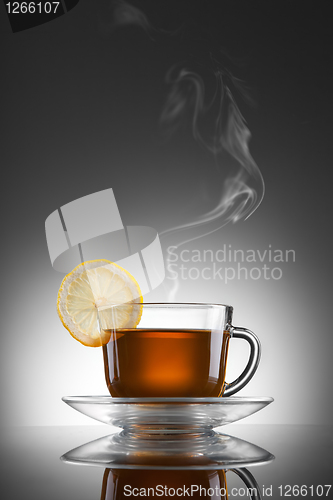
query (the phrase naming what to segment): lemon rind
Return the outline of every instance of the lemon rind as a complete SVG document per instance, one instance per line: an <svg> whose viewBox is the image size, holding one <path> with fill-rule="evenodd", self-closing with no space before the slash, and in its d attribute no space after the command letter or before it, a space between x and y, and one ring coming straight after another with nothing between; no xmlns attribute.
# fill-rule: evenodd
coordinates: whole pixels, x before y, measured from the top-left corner
<svg viewBox="0 0 333 500"><path fill-rule="evenodd" d="M83 262L77 266L68 274L63 279L58 292L57 301L57 311L60 319L64 327L68 330L72 337L85 346L95 347L99 347L106 344L109 340L110 336L108 335L93 337L81 330L79 328L75 322L73 321L66 308L66 299L67 295L63 293L65 287L69 288L70 284L83 273L82 268L87 268L87 270L101 267L100 263L108 264L118 268L127 279L125 282L129 287L133 295L133 289L137 295L130 303L143 303L143 299L139 285L133 276L125 269L115 263L105 259L96 259ZM131 323L132 316L129 320L129 324L121 325L121 328L136 328L140 321L142 316L142 308L141 306L134 322Z"/></svg>

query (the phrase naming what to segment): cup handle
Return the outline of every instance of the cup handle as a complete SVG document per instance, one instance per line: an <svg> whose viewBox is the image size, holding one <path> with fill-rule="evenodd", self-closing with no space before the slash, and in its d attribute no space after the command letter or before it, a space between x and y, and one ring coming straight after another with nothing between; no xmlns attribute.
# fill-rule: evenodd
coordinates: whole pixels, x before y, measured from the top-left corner
<svg viewBox="0 0 333 500"><path fill-rule="evenodd" d="M257 336L251 331L242 327L238 327L230 326L230 334L231 338L238 338L245 339L250 345L250 354L248 362L244 370L241 374L237 379L230 383L225 383L225 389L221 396L226 397L233 395L244 387L250 380L252 378L258 367L261 355L261 347L260 342Z"/></svg>
<svg viewBox="0 0 333 500"><path fill-rule="evenodd" d="M247 487L250 494L250 496L251 500L261 500L262 496L261 498L260 490L259 486L253 475L250 473L248 469L244 468L239 468L241 469L228 469L233 472L241 478ZM247 498L249 498L248 495Z"/></svg>

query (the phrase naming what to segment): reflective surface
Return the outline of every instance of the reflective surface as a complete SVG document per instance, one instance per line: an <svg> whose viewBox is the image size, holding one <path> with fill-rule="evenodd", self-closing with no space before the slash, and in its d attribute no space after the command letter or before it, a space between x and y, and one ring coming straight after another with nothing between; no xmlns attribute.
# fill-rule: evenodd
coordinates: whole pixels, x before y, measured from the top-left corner
<svg viewBox="0 0 333 500"><path fill-rule="evenodd" d="M269 397L255 397L205 398L112 398L108 396L80 396L78 397L64 397L63 401L78 411L101 422L125 429L143 430L162 432L166 429L168 433L173 432L182 432L204 431L242 419L262 409L274 400Z"/></svg>
<svg viewBox="0 0 333 500"><path fill-rule="evenodd" d="M145 469L169 469L186 470L190 469L203 470L227 469L233 467L242 467L267 463L273 460L274 456L267 451L246 441L228 435L212 432L195 435L186 434L182 435L175 434L167 436L163 435L163 439L155 435L146 435L124 432L104 437L90 442L68 452L61 458L64 462L76 464L96 465L116 469L136 468Z"/></svg>
<svg viewBox="0 0 333 500"><path fill-rule="evenodd" d="M109 468L65 464L60 457L70 451L109 434L110 429L105 426L81 427L47 427L2 429L1 443L2 455L1 480L2 490L6 499L44 500L63 499L98 500L103 497L103 478L110 478L115 472L106 472ZM298 497L307 498L318 498L316 491L317 487L331 484L333 479L333 427L304 426L237 425L222 429L233 436L251 443L275 455L275 460L269 463L249 468L257 483L261 493L261 498L284 498L279 492L286 493L288 486L304 486L308 488L307 493ZM178 483L183 476L185 485L190 481L199 482L212 475L222 483L221 474L217 471L196 472L190 480L187 471L177 471ZM238 495L230 495L234 487L243 494L244 483L236 474L226 472L229 498L251 498ZM148 481L167 480L166 476L161 477L161 471L138 471L142 476L133 474L133 486L138 479ZM113 500L124 498L123 493L118 491L117 496L111 495ZM333 498L332 488L326 497L326 489L321 498ZM104 490L104 498L110 499L110 488L107 495ZM315 494L311 494L311 487L314 487ZM293 498L292 494L284 497ZM223 496L215 497L223 500Z"/></svg>

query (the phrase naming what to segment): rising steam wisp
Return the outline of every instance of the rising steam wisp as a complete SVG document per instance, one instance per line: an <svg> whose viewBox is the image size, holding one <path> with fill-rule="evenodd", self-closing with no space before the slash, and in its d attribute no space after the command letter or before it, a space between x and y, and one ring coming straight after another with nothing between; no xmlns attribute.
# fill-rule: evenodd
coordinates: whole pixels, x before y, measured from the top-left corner
<svg viewBox="0 0 333 500"><path fill-rule="evenodd" d="M221 182L221 193L218 201L214 208L189 222L169 229L160 234L164 238L173 233L182 231L182 241L174 246L177 248L195 239L208 235L229 223L247 219L259 207L264 195L264 183L262 175L257 165L251 156L248 145L251 134L228 85L224 81L225 77L233 77L220 69L213 72L216 83L216 90L209 103L205 103L205 88L203 80L198 73L182 68L177 73L174 78L170 71L167 80L171 88L161 116L161 123L173 131L177 129L185 114L192 112L191 122L193 138L211 153L220 172L223 171L226 153L237 162L237 171ZM212 109L215 113L214 122L215 130L211 138L207 138L201 130L201 122ZM179 285L176 280L172 289L169 293L169 300L173 300ZM167 256L167 269L170 263Z"/></svg>

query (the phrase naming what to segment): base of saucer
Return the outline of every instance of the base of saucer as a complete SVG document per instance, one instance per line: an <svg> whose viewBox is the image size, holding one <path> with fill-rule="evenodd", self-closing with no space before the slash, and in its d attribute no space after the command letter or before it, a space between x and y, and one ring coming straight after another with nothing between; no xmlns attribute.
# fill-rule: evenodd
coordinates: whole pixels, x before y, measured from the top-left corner
<svg viewBox="0 0 333 500"><path fill-rule="evenodd" d="M266 397L239 397L217 398L113 398L109 396L75 396L62 398L64 402L76 410L100 422L124 429L125 431L134 435L146 433L150 436L158 435L160 440L161 435L180 434L204 434L217 427L232 423L253 414L262 409L272 402L274 398Z"/></svg>

